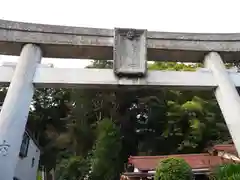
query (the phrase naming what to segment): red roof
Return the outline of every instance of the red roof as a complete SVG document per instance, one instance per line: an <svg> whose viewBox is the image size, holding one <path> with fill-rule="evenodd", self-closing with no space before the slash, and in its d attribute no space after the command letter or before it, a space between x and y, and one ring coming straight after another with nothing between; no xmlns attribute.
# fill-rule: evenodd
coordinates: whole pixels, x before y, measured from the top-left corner
<svg viewBox="0 0 240 180"><path fill-rule="evenodd" d="M141 171L147 171L154 170L160 161L166 158L171 157L178 157L183 159L190 165L192 169L197 169L210 168L224 163L231 162L230 160L224 159L218 156L213 156L209 154L201 153L203 154L183 154L179 155L159 156L133 156L129 158L129 163L133 165L133 166Z"/></svg>
<svg viewBox="0 0 240 180"><path fill-rule="evenodd" d="M224 151L224 152L233 154L237 154L237 151L234 145L235 144L228 144L224 145L216 145L212 148L215 150L220 151Z"/></svg>

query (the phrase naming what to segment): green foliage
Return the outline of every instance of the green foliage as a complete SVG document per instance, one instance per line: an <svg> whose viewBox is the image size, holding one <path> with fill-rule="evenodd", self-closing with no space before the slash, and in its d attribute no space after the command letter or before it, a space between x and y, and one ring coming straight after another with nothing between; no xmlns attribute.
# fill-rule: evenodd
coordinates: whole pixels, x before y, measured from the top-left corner
<svg viewBox="0 0 240 180"><path fill-rule="evenodd" d="M39 142L40 146L42 146L42 150L40 162L41 167L43 165L48 171L55 167L57 154L59 149L55 146L55 142L60 133L62 133L66 128L66 124L61 119L67 116L69 112L69 108L67 104L70 98L70 92L65 89L42 88L35 91L29 116L29 119L27 124L27 128L31 130L31 131L35 137Z"/></svg>
<svg viewBox="0 0 240 180"><path fill-rule="evenodd" d="M214 169L213 172L213 173L211 177L212 180L239 180L240 178L240 164L226 164L219 166Z"/></svg>
<svg viewBox="0 0 240 180"><path fill-rule="evenodd" d="M168 158L161 161L156 169L154 180L192 180L193 178L193 174L191 168L183 159L177 158Z"/></svg>
<svg viewBox="0 0 240 180"><path fill-rule="evenodd" d="M37 174L37 180L42 180L42 176L40 171L38 171Z"/></svg>
<svg viewBox="0 0 240 180"><path fill-rule="evenodd" d="M113 123L110 119L103 119L98 125L98 134L95 147L93 151L93 153L91 163L91 169L92 171L90 175L90 179L95 180L99 179L110 180L116 179L119 175L119 154L121 150L121 144L119 131L118 129Z"/></svg>
<svg viewBox="0 0 240 180"><path fill-rule="evenodd" d="M146 155L155 155L155 151L157 153L162 152L162 154L183 153L190 153L201 152L205 148L217 141L224 141L230 138L229 133L219 108L215 99L211 92L200 92L196 91L192 92L186 91L164 90L156 92L149 90L150 96L142 98L142 103L146 106L148 118L146 126L142 128L149 127L149 123L153 121L155 126L153 126L146 132L144 142L140 142L141 152L149 152L147 153L140 153ZM198 64L168 63L160 62L150 65L149 69L162 70L169 70L186 71L193 71L202 66ZM165 144L165 147L157 146L157 144ZM158 125L155 119L159 119Z"/></svg>
<svg viewBox="0 0 240 180"><path fill-rule="evenodd" d="M182 63L170 62L156 62L153 64L149 65L149 69L152 70L167 70L172 71L170 70L175 71L195 71L197 67L198 68L202 67L202 64L190 64L192 63L185 65L187 64Z"/></svg>
<svg viewBox="0 0 240 180"><path fill-rule="evenodd" d="M109 89L84 89L79 90L63 89L53 89L45 88L36 90L32 103L32 109L29 116L28 127L36 136L43 148L41 159L41 164L48 170L56 168L61 176L70 177L77 177L79 172L85 172L71 165L78 164L76 158L81 157L81 162L91 163L92 169L92 173L88 174L92 179L107 179L116 178L121 172L130 155L153 155L179 153L191 153L200 152L215 142L220 142L229 139L229 134L217 103L214 99L213 92L183 91L156 89L143 89L123 91L122 89L113 91ZM153 70L194 71L202 64L191 64L158 62L150 65L148 69ZM93 64L87 68L112 68L112 61L93 61ZM0 98L4 99L5 91L1 91ZM65 168L70 168L69 173L62 170Z"/></svg>
<svg viewBox="0 0 240 180"><path fill-rule="evenodd" d="M71 157L66 159L62 159L62 160L58 165L56 169L56 173L57 179L62 180L80 180L84 178L88 172L89 170L88 162L83 158L78 156L73 156Z"/></svg>

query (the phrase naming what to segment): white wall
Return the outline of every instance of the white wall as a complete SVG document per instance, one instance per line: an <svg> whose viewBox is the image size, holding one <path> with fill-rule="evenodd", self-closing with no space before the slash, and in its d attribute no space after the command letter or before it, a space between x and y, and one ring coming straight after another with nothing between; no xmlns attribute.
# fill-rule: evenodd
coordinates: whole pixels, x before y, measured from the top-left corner
<svg viewBox="0 0 240 180"><path fill-rule="evenodd" d="M20 180L36 180L37 173L39 161L40 155L40 151L32 139L30 139L29 144L27 156L28 157L21 158L20 156L19 159L17 166L15 170L15 177L19 179ZM32 161L33 157L35 159L34 161L34 165L32 168Z"/></svg>
<svg viewBox="0 0 240 180"><path fill-rule="evenodd" d="M38 167L40 156L40 151L38 147L35 143L31 138L27 132L24 133L27 133L30 138L28 150L27 157L21 158L20 156L15 170L15 177L19 179L20 180L35 180L37 179L37 175ZM32 160L34 157L34 164L32 168ZM0 112L2 107L3 106L0 106Z"/></svg>

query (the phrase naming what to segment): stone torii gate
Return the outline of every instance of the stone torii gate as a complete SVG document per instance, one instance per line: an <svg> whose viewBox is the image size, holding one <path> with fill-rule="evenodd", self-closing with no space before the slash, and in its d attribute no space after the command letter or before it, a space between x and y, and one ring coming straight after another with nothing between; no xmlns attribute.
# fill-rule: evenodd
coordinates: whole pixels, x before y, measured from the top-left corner
<svg viewBox="0 0 240 180"><path fill-rule="evenodd" d="M15 67L4 66L0 67L0 85L10 84L0 115L0 180L12 180L17 162L21 142L28 116L30 103L34 92L34 88L43 87L49 87L56 88L60 87L71 88L138 88L167 87L172 88L213 90L239 154L240 152L240 99L236 87L240 87L240 73L227 71L224 66L223 62L232 62L240 60L240 34L204 34L182 33L150 32L146 30L117 28L113 30L107 29L84 28L34 24L0 20L0 54L7 55L20 55L17 66ZM42 57L65 58L93 59L102 60L114 60L114 69L79 69L57 68L47 68L39 65ZM189 72L161 71L147 71L147 60L163 61L198 62L204 62L207 69L203 71Z"/></svg>

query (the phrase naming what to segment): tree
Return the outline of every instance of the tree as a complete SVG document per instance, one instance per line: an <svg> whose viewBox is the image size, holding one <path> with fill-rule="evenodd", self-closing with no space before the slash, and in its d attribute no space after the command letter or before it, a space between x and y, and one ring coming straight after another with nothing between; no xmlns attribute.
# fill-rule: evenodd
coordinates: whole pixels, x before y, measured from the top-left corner
<svg viewBox="0 0 240 180"><path fill-rule="evenodd" d="M120 159L119 154L121 150L121 139L119 130L113 122L109 119L103 119L98 125L98 135L96 140L96 144L93 151L91 162L91 168L90 179L93 180L103 179L108 180L116 180L120 178L120 170L119 165Z"/></svg>
<svg viewBox="0 0 240 180"><path fill-rule="evenodd" d="M54 89L38 89L34 95L33 104L33 108L30 114L28 126L38 135L41 145L45 148L40 162L50 169L56 167L58 170L71 165L65 163L71 160L74 165L76 159L80 157L83 161L91 164L94 170L90 177L104 177L103 179L113 176L117 178L117 174L121 172L130 155L154 155L178 153L194 153L203 151L205 148L217 141L223 141L229 139L229 134L218 106L212 92L199 92L181 91L161 89L138 89L134 90L110 89L82 89L78 90ZM160 62L150 65L149 69L164 70L164 69L182 71L186 70L193 71L202 65L198 64L167 63ZM107 121L109 126L115 129L120 138L116 145L112 142L113 137L107 137L108 129L99 126ZM112 68L112 61L95 61L87 68ZM101 149L108 149L112 143L119 158L113 163L107 156L109 152ZM111 171L106 171L106 166L115 168L115 174ZM74 175L68 174L69 177L74 176L79 173L79 169L74 169L78 172L70 171Z"/></svg>
<svg viewBox="0 0 240 180"><path fill-rule="evenodd" d="M193 178L193 173L191 168L183 159L179 158L168 158L163 160L159 163L159 164L156 169L156 174L155 172L154 180L192 180Z"/></svg>
<svg viewBox="0 0 240 180"><path fill-rule="evenodd" d="M68 116L69 110L68 103L70 99L70 91L63 89L42 88L44 89L36 89L33 98L29 116L27 126L35 137L39 142L39 143L42 148L40 163L41 167L43 165L46 169L48 171L55 167L56 163L56 160L59 149L56 145L56 140L61 133L66 129L66 122L62 120L64 118Z"/></svg>
<svg viewBox="0 0 240 180"><path fill-rule="evenodd" d="M239 164L235 164L231 163L232 164L227 164L221 165L217 167L214 168L213 173L211 176L211 179L214 180L239 180L240 178L240 166Z"/></svg>
<svg viewBox="0 0 240 180"><path fill-rule="evenodd" d="M71 119L74 119L73 127L78 131L71 131L68 127L66 133L70 136L66 136L69 141L69 150L74 145L74 150L78 155L82 155L86 157L87 152L92 151L92 146L98 137L98 133L95 135L95 130L100 122L106 118L112 121L115 126L119 128L121 137L121 148L119 155L121 161L117 163L123 171L123 164L127 162L129 155L157 155L162 154L200 152L216 141L229 139L229 134L220 112L220 110L211 92L184 92L172 90L137 90L133 91L103 90L87 90L78 90L74 91L74 100L73 115ZM177 63L154 63L149 69L166 69L182 71L183 70L188 70L192 71L201 66L192 64L188 65ZM111 61L103 64L103 61L95 61L92 67L101 68L109 68L112 66ZM91 137L90 140L84 137ZM161 144L165 144L164 148ZM82 147L86 150L81 150Z"/></svg>
<svg viewBox="0 0 240 180"><path fill-rule="evenodd" d="M56 169L56 178L59 180L81 180L85 177L89 170L88 164L87 160L79 156L72 156L66 159L65 158L61 160Z"/></svg>

